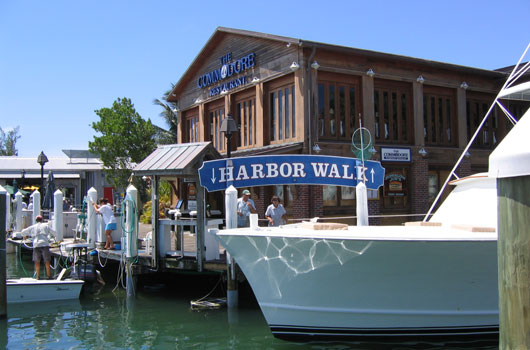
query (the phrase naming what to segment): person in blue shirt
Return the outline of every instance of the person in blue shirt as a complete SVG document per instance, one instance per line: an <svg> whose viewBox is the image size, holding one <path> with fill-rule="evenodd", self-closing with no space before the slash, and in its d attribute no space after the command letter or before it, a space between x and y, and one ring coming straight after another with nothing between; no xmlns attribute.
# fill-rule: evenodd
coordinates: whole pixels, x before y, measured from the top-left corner
<svg viewBox="0 0 530 350"><path fill-rule="evenodd" d="M272 205L271 203L268 207L265 213L265 217L269 220L268 226L279 226L285 224L286 220L285 219L286 213L287 213L284 207L280 202L279 196L273 196L271 200Z"/></svg>

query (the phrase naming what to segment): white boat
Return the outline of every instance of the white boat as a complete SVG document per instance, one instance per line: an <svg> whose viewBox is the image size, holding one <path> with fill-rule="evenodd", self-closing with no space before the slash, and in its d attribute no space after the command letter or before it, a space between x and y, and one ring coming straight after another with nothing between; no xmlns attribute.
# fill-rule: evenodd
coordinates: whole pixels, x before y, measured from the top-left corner
<svg viewBox="0 0 530 350"><path fill-rule="evenodd" d="M496 228L454 223L438 225L430 223L413 226L351 226L344 230L319 229L318 224L306 223L273 228L223 230L218 232L217 236L241 268L252 288L273 334L279 338L293 340L324 339L360 339L390 337L420 337L475 336L482 338L498 335L497 246ZM461 198L473 199L472 183L490 182L495 190L494 183L486 177L459 180L468 190L457 191ZM490 191L494 205L496 193Z"/></svg>
<svg viewBox="0 0 530 350"><path fill-rule="evenodd" d="M20 278L16 279L6 279L7 293L7 304L16 303L37 302L41 302L59 300L78 299L84 282L83 280L39 280L32 278Z"/></svg>
<svg viewBox="0 0 530 350"><path fill-rule="evenodd" d="M350 226L343 230L330 229L324 224L304 223L274 228L232 229L215 232L216 236L241 268L249 282L272 332L278 338L294 340L338 339L361 340L405 339L462 337L483 339L498 337L499 327L497 261L497 204L496 179L485 173L453 181L455 188L429 221L401 226ZM502 92L498 95L506 98L508 94ZM523 118L530 119L530 110Z"/></svg>

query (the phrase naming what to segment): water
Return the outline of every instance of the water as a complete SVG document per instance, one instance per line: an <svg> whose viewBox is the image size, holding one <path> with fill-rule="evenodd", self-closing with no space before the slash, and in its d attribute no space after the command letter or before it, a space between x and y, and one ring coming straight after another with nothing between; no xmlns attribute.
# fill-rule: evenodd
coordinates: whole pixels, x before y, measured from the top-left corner
<svg viewBox="0 0 530 350"><path fill-rule="evenodd" d="M80 300L17 305L8 305L8 318L0 323L0 348L13 349L199 349L265 349L269 350L378 349L397 349L402 350L425 349L497 349L497 345L490 342L456 343L401 343L397 344L327 343L293 343L275 339L270 332L264 318L254 300L250 296L241 301L241 306L232 312L226 309L210 310L197 312L190 310L190 300L197 299L209 292L215 285L217 277L213 277L202 283L191 277L179 275L172 278L173 283L163 284L158 281L144 281L139 288L136 298L127 300L124 289L113 291L116 279L106 277L107 285L83 294ZM23 268L30 273L34 270L29 256L23 256L23 262L14 254L7 254L8 277L26 276Z"/></svg>

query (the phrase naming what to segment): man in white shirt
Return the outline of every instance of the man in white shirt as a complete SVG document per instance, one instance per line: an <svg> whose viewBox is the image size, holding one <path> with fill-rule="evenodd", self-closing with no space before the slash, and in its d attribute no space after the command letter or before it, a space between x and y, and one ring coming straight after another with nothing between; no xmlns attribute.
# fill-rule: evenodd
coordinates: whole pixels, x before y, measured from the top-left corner
<svg viewBox="0 0 530 350"><path fill-rule="evenodd" d="M242 197L238 199L237 206L237 211L238 217L237 221L238 227L249 227L250 223L249 222L249 217L251 213L256 213L256 208L253 200L249 198L251 194L249 190L244 190L242 193Z"/></svg>
<svg viewBox="0 0 530 350"><path fill-rule="evenodd" d="M45 263L46 273L48 279L51 279L49 242L50 236L55 235L53 230L51 228L49 223L43 223L43 217L39 215L35 218L37 223L25 229L21 232L24 238L31 237L33 241L33 262L34 260L36 278L40 280L40 264L41 256Z"/></svg>

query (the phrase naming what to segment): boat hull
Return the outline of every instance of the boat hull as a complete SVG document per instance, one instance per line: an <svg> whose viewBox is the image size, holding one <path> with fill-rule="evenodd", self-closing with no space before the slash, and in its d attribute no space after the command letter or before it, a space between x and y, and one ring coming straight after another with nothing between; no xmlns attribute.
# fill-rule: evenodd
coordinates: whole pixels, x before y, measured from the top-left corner
<svg viewBox="0 0 530 350"><path fill-rule="evenodd" d="M7 303L14 303L39 302L48 301L61 300L78 299L83 285L84 281L80 280L38 280L31 278L22 278L20 279L8 279L6 284L7 288Z"/></svg>
<svg viewBox="0 0 530 350"><path fill-rule="evenodd" d="M498 334L498 306L496 241L450 241L338 239L268 236L233 235L221 230L219 238L241 268L250 284L273 334L284 339L349 338L359 339L388 337L392 338L425 336L432 338L452 336L481 337Z"/></svg>

